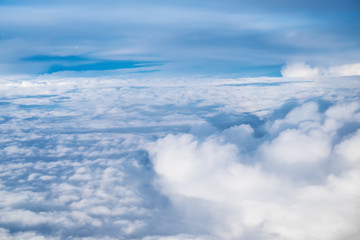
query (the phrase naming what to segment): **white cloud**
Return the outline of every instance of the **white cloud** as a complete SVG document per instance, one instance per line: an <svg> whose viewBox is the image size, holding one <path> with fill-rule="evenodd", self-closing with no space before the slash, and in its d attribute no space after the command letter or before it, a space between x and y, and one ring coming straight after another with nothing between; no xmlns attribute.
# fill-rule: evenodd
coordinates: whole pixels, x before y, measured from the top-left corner
<svg viewBox="0 0 360 240"><path fill-rule="evenodd" d="M275 133L283 130L287 128L296 126L299 127L311 127L316 128L321 119L321 117L318 111L318 105L314 102L310 102L302 105L294 109L289 113L288 113L284 119L276 119L274 123L273 122L269 128L269 132Z"/></svg>
<svg viewBox="0 0 360 240"><path fill-rule="evenodd" d="M359 166L360 164L360 152L359 148L360 144L360 130L358 130L355 134L355 135L351 137L346 139L336 146L335 145L335 150L338 155L339 155L341 159L351 166Z"/></svg>
<svg viewBox="0 0 360 240"><path fill-rule="evenodd" d="M325 114L327 117L338 120L348 121L355 120L359 120L357 116L353 116L356 114L357 111L357 115L359 113L358 111L360 106L359 102L353 102L349 103L341 103L327 110Z"/></svg>
<svg viewBox="0 0 360 240"><path fill-rule="evenodd" d="M282 77L299 78L305 78L328 77L337 77L356 76L360 75L360 63L353 63L341 65L336 65L325 68L315 67L310 66L310 65L303 62L293 62L286 65L282 67L281 71Z"/></svg>
<svg viewBox="0 0 360 240"><path fill-rule="evenodd" d="M330 67L328 71L329 71L329 75L334 76L338 76L336 77L343 76L351 76L360 75L360 63L354 63L352 64L347 64L343 65L335 66Z"/></svg>
<svg viewBox="0 0 360 240"><path fill-rule="evenodd" d="M358 143L357 125L360 121L357 82L317 82L310 80L293 82L280 78L236 79L200 79L195 82L191 79L62 78L52 74L35 78L2 79L0 93L4 97L0 102L2 109L0 128L5 134L0 136L1 151L0 180L0 226L6 239L27 238L96 239L232 239L240 237L251 239L303 239L308 236L320 239L339 239L347 234L357 236L354 225L359 215L353 206L358 199L358 158L356 150ZM320 98L329 103L326 108L316 101ZM326 232L320 227L335 223ZM303 219L317 219L314 224Z"/></svg>
<svg viewBox="0 0 360 240"><path fill-rule="evenodd" d="M169 135L148 147L153 164L158 177L158 187L172 200L175 205L184 212L184 217L190 222L197 221L197 215L207 216L205 224L206 232L222 239L234 239L251 237L253 239L290 239L299 240L303 239L334 240L345 239L350 236L360 236L357 225L360 218L360 212L356 206L360 200L360 188L358 182L360 177L359 158L356 147L359 143L358 133L334 146L333 140L337 138L333 131L326 131L324 119L343 109L338 106L331 107L325 114L319 112L316 103L307 103L288 113L282 121L296 124L274 136L270 135L271 141L257 142L258 149L254 154L244 155L236 145L226 143L221 136L213 135L204 140L199 140L193 135ZM329 167L334 161L349 162L351 166L334 172ZM317 128L303 128L302 121L312 122ZM245 129L246 134L252 133L251 128L239 126ZM345 107L352 107L355 103L348 103ZM303 112L316 114L301 114ZM244 134L243 130L238 134Z"/></svg>
<svg viewBox="0 0 360 240"><path fill-rule="evenodd" d="M298 78L312 78L320 76L320 72L319 68L314 68L312 67L308 64L300 62L296 62L288 64L281 69L281 73L283 77Z"/></svg>
<svg viewBox="0 0 360 240"><path fill-rule="evenodd" d="M300 130L286 130L280 133L280 135L270 143L264 144L261 150L265 158L274 163L281 165L287 165L306 164L317 163L326 159L330 155L331 147L329 141L328 136L316 132L312 132L309 134L304 133Z"/></svg>

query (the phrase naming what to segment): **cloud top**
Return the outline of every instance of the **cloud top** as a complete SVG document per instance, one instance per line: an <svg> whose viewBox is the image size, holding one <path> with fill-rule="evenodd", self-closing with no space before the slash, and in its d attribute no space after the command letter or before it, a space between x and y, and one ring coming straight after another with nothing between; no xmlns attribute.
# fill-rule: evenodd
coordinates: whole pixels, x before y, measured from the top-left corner
<svg viewBox="0 0 360 240"><path fill-rule="evenodd" d="M360 237L357 224L360 219L360 212L356 210L360 197L360 189L357 183L360 178L360 157L356 148L360 138L360 131L355 131L342 136L340 129L346 127L349 121L360 123L359 106L350 114L341 119L336 117L342 108L351 109L355 102L340 106L336 105L321 113L315 102L310 102L292 110L282 119L278 119L267 126L269 134L257 140L256 150L252 152L241 151L242 144L234 144L234 139L228 140L229 132L234 130L234 134L246 134L249 141L255 137L250 133L242 133L232 128L223 133L213 135L204 140L200 140L195 136L187 134L183 135L170 135L149 146L150 156L154 165L154 169L158 176L159 187L173 202L179 208L185 210L187 221L196 221L196 214L207 215L206 232L214 235L221 239L251 238L256 239L289 239L300 240L306 238L324 240L333 240ZM283 126L280 131L273 131L274 126L277 130L280 121Z"/></svg>
<svg viewBox="0 0 360 240"><path fill-rule="evenodd" d="M233 239L303 239L307 237L320 240L358 239L359 165L358 151L360 122L358 78L326 78L322 81L301 78L291 82L288 78L247 78L241 79L195 78L67 77L58 73L34 78L29 76L1 78L0 121L0 156L2 160L0 167L0 233L5 239L154 239L200 239L204 240Z"/></svg>
<svg viewBox="0 0 360 240"><path fill-rule="evenodd" d="M312 67L308 64L301 62L294 62L283 66L281 70L282 77L299 78L306 78L329 77L337 77L356 76L360 75L360 63L356 63L341 65L331 66L327 68Z"/></svg>
<svg viewBox="0 0 360 240"><path fill-rule="evenodd" d="M311 78L318 77L320 73L320 72L318 68L313 68L309 65L304 63L298 62L294 63L292 63L287 65L282 68L281 73L283 77L290 77L307 78Z"/></svg>

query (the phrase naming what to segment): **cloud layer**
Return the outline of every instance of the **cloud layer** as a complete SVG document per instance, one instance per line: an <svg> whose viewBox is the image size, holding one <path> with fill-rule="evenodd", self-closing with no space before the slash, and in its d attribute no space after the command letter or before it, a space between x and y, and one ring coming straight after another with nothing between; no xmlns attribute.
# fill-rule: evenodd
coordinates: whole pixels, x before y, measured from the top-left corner
<svg viewBox="0 0 360 240"><path fill-rule="evenodd" d="M261 240L356 240L360 238L360 152L357 148L360 144L360 47L359 42L360 6L358 0L297 1L231 0L135 1L85 1L1 0L0 8L0 239L99 240L129 239L138 240L218 240L222 239Z"/></svg>
<svg viewBox="0 0 360 240"><path fill-rule="evenodd" d="M98 77L67 77L59 73L37 77L21 76L8 76L1 79L0 120L0 192L0 236L4 239L247 239L356 239L359 234L357 227L359 219L358 205L359 199L359 155L357 149L359 142L359 81L356 77L311 79L277 78L231 79L203 78L189 79Z"/></svg>

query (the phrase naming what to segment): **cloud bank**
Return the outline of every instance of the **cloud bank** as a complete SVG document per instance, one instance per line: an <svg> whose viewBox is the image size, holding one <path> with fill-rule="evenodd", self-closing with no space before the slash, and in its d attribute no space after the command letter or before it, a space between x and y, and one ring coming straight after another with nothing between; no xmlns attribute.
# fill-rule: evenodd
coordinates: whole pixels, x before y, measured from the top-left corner
<svg viewBox="0 0 360 240"><path fill-rule="evenodd" d="M355 239L360 237L358 225L360 218L359 204L360 196L360 156L357 147L360 142L360 130L351 131L344 134L341 130L349 128L352 122L360 126L360 106L357 101L333 106L320 113L318 103L308 102L292 110L283 118L268 122L266 128L267 134L259 139L254 139L252 128L247 125L236 126L202 140L191 134L169 135L149 146L150 155L157 175L157 183L161 191L171 199L176 206L184 211L184 216L189 224L199 222L199 215L203 217L200 226L202 230L221 239L335 239ZM243 140L255 143L255 150L248 150ZM229 137L229 133L238 138Z"/></svg>
<svg viewBox="0 0 360 240"><path fill-rule="evenodd" d="M187 79L114 77L67 77L59 73L36 77L22 76L1 78L0 101L0 196L0 236L4 239L188 239L316 239L353 240L358 238L359 166L359 82L357 77L315 79L272 78L238 79L198 78Z"/></svg>

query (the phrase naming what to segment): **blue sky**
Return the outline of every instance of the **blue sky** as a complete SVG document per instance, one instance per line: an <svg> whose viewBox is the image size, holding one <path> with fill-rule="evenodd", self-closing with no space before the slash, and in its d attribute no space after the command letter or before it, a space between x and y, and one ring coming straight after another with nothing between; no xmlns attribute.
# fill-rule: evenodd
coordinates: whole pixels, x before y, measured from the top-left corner
<svg viewBox="0 0 360 240"><path fill-rule="evenodd" d="M124 62L154 63L151 69L176 75L183 74L197 74L210 75L219 74L243 76L280 76L281 67L289 62L298 61L322 67L360 62L359 51L360 7L358 1L270 1L197 1L111 1L0 1L0 45L2 52L0 59L1 73L30 73L35 74L66 70L80 71L89 70L110 70L127 68L132 66L124 66Z"/></svg>

